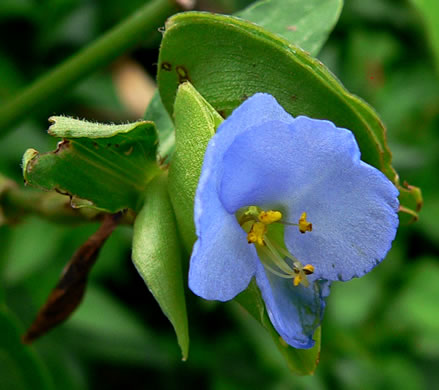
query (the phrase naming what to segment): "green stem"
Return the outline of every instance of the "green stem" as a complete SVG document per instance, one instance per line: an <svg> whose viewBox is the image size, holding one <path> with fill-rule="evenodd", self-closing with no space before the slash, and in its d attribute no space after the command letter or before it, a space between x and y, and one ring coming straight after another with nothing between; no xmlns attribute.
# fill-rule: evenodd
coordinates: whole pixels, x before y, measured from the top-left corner
<svg viewBox="0 0 439 390"><path fill-rule="evenodd" d="M17 187L11 188L4 193L0 199L0 205L3 215L2 214L3 223L15 223L29 215L36 215L55 223L72 224L99 219L99 213L95 211L90 211L87 209L74 209L70 207L70 201L68 197L54 192L46 192L30 190L23 190Z"/></svg>
<svg viewBox="0 0 439 390"><path fill-rule="evenodd" d="M93 222L102 220L107 214L90 208L72 208L70 204L70 198L53 191L47 192L36 190L21 188L13 181L0 174L0 225L17 223L23 218L30 215L35 215L55 223L66 224L74 224L86 222ZM134 219L134 212L126 212L119 223L126 224L132 224Z"/></svg>
<svg viewBox="0 0 439 390"><path fill-rule="evenodd" d="M11 99L0 108L0 135L5 134L19 121L27 117L30 111L34 110L42 104L58 95L89 74L110 62L122 53L132 48L149 33L156 31L166 18L178 10L174 0L151 0L134 14L62 64L40 78L34 83Z"/></svg>

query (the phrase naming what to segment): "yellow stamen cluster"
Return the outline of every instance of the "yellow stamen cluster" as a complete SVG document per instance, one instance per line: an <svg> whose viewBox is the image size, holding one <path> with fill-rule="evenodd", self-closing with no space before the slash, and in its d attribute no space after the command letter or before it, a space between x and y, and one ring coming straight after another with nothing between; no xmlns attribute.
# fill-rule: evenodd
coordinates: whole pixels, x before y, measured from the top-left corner
<svg viewBox="0 0 439 390"><path fill-rule="evenodd" d="M268 210L270 211L261 211L258 215L258 220L253 223L251 228L247 236L248 243L255 243L261 246L265 246L264 237L267 231L267 226L275 222L279 221L282 217L282 212L276 211Z"/></svg>
<svg viewBox="0 0 439 390"><path fill-rule="evenodd" d="M271 272L283 278L292 279L295 287L302 283L306 287L310 286L306 276L314 273L314 266L308 264L304 266L290 253L281 245L278 244L267 237L268 227L269 225L277 222L294 226L298 226L301 234L312 230L312 224L306 220L306 212L303 212L297 224L290 223L282 221L282 212L274 210L263 211L251 205L240 217L239 220L241 226L251 222L251 226L247 236L248 243L257 245L257 249L264 267Z"/></svg>
<svg viewBox="0 0 439 390"><path fill-rule="evenodd" d="M302 233L304 233L308 231L311 232L312 230L312 223L308 222L306 219L307 215L306 212L303 212L300 217L299 222L299 231Z"/></svg>

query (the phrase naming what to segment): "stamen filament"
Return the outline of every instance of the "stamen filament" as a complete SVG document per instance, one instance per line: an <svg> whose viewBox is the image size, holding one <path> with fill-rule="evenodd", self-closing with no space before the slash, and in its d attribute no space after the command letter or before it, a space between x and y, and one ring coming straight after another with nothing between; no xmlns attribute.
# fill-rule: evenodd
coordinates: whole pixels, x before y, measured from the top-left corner
<svg viewBox="0 0 439 390"><path fill-rule="evenodd" d="M283 272L288 275L293 275L294 271L290 269L281 263L279 260L273 253L269 248L264 248L264 252L268 259L275 265Z"/></svg>
<svg viewBox="0 0 439 390"><path fill-rule="evenodd" d="M281 252L282 255L289 258L289 259L293 260L294 263L300 263L297 258L293 256L290 252L286 250L280 245L275 241L272 242L272 243L277 251Z"/></svg>
<svg viewBox="0 0 439 390"><path fill-rule="evenodd" d="M281 273L272 268L271 266L267 264L266 260L261 257L260 258L260 259L262 263L267 270L280 277L288 279L291 279L295 277L295 274L289 274L291 273L285 274ZM264 247L260 249L264 254L272 260L273 260L271 251L268 248Z"/></svg>
<svg viewBox="0 0 439 390"><path fill-rule="evenodd" d="M281 221L276 221L279 223L290 226L299 226L299 224L295 223L293 223L285 221L279 220Z"/></svg>
<svg viewBox="0 0 439 390"><path fill-rule="evenodd" d="M288 265L284 260L278 253L270 240L265 236L264 240L269 250L272 255L271 257L274 263L283 271L288 274L293 274L294 272L292 268L288 266Z"/></svg>

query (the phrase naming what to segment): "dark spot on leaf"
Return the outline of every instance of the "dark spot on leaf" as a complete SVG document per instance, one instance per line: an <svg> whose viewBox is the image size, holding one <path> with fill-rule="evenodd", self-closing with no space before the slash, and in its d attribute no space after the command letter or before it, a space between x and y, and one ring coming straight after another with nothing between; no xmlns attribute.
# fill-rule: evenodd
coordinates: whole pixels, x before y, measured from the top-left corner
<svg viewBox="0 0 439 390"><path fill-rule="evenodd" d="M291 100L295 102L295 100L296 102L298 98L297 95L291 95Z"/></svg>
<svg viewBox="0 0 439 390"><path fill-rule="evenodd" d="M162 70L167 71L171 71L172 69L172 65L168 62L162 62L161 67Z"/></svg>
<svg viewBox="0 0 439 390"><path fill-rule="evenodd" d="M121 146L118 144L113 145L117 148L119 148Z"/></svg>
<svg viewBox="0 0 439 390"><path fill-rule="evenodd" d="M99 145L95 142L93 142L93 145L95 149L99 149Z"/></svg>
<svg viewBox="0 0 439 390"><path fill-rule="evenodd" d="M187 69L183 66L180 65L176 67L176 71L179 79L179 83L182 83L186 81L190 81L190 78Z"/></svg>

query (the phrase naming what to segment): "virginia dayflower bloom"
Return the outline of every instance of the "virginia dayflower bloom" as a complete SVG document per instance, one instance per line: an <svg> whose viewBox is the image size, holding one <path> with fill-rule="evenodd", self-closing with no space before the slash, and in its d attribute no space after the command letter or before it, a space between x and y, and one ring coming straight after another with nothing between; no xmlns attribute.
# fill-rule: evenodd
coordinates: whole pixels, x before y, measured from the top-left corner
<svg viewBox="0 0 439 390"><path fill-rule="evenodd" d="M395 236L398 223L398 191L382 172L360 160L360 151L351 131L339 128L329 121L312 119L302 116L294 118L286 112L270 94L256 94L241 105L220 126L208 145L195 198L195 222L198 239L195 244L190 264L189 285L193 292L206 299L224 301L230 300L245 289L254 276L263 297L270 320L281 337L294 348L311 348L314 343L312 337L322 318L330 283L337 280L346 281L366 274L385 257Z"/></svg>

